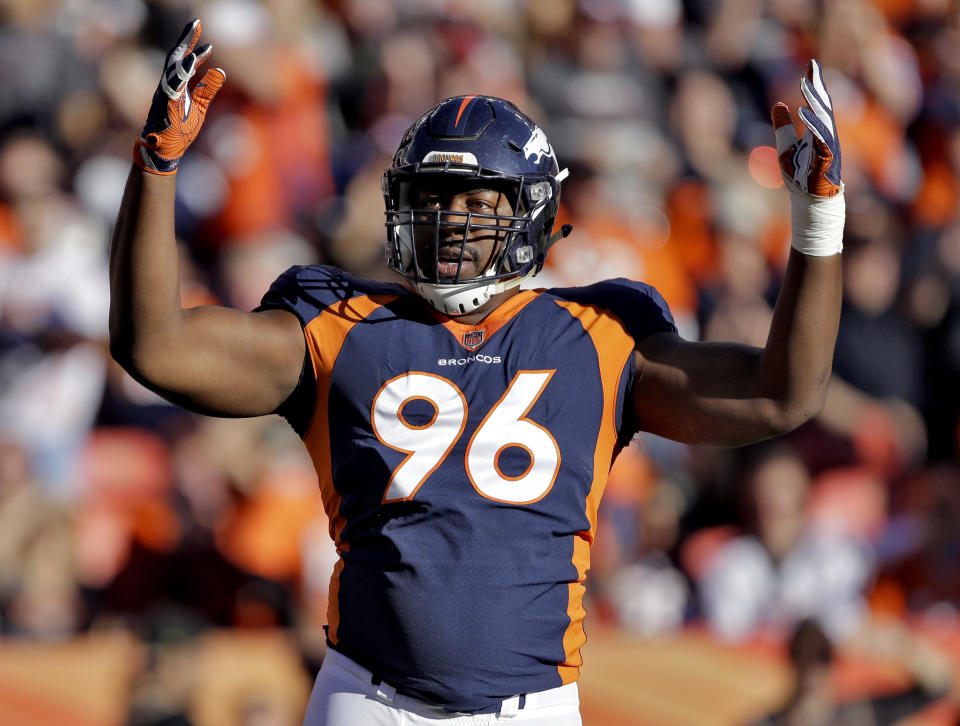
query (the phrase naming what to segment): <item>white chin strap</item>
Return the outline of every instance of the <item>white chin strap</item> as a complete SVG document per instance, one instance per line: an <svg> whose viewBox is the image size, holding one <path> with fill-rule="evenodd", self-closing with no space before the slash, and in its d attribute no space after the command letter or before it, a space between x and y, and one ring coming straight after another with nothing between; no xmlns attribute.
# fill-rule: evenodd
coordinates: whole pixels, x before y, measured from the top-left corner
<svg viewBox="0 0 960 726"><path fill-rule="evenodd" d="M488 301L492 296L518 286L525 280L535 274L535 267L528 274L484 283L482 278L471 284L442 284L422 282L412 283L416 292L438 311L451 316L465 315L474 312Z"/></svg>

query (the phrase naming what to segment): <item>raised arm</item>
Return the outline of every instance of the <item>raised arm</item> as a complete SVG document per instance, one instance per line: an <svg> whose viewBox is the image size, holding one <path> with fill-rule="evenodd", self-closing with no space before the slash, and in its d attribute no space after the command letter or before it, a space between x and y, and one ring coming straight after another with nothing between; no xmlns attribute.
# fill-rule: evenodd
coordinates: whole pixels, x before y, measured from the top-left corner
<svg viewBox="0 0 960 726"><path fill-rule="evenodd" d="M177 165L202 125L207 108L225 79L222 69L209 69L191 92L187 87L188 80L211 52L209 44L195 49L201 28L199 20L191 22L167 56L164 72L142 133L134 148L134 159L113 235L110 259L111 302L110 309L110 345L113 356L135 378L172 401L194 411L223 416L249 416L269 413L282 403L297 384L304 358L305 344L298 320L285 310L253 313L212 306L183 309L180 303L177 250L174 229L174 204Z"/></svg>
<svg viewBox="0 0 960 726"><path fill-rule="evenodd" d="M687 342L675 334L661 333L644 338L637 347L633 404L642 430L692 444L739 445L786 433L814 416L822 407L829 379L841 305L841 252L844 214L843 186L840 177L840 155L831 102L818 64L812 60L800 85L808 105L799 110L807 132L798 140L785 104L777 102L772 111L781 169L791 196L792 249L764 349L739 344Z"/></svg>

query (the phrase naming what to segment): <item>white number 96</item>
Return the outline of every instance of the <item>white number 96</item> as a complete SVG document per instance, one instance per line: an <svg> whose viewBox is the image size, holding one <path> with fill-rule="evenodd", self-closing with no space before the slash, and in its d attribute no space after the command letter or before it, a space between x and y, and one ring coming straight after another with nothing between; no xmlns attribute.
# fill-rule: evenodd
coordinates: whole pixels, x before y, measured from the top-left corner
<svg viewBox="0 0 960 726"><path fill-rule="evenodd" d="M474 432L467 446L465 458L465 471L475 490L486 498L516 504L528 504L543 498L552 487L560 467L560 451L555 439L544 427L526 418L555 371L519 371L499 401L494 405ZM423 483L440 465L463 433L467 418L467 402L461 390L449 380L429 373L411 372L394 378L384 384L375 396L371 410L371 421L375 435L385 445L407 455L392 473L383 502L411 499ZM505 474L500 467L500 456L514 446L526 451L530 461L524 472L514 475ZM415 424L404 418L405 406L416 400L424 401L433 407L433 417L424 424Z"/></svg>

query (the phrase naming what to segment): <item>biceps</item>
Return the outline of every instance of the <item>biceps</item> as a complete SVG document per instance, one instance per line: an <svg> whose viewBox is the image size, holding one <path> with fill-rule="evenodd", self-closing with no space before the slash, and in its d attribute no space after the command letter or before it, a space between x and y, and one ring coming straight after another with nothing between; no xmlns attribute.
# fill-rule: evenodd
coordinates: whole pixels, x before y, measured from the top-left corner
<svg viewBox="0 0 960 726"><path fill-rule="evenodd" d="M219 307L201 307L184 310L183 323L178 334L170 338L162 349L153 352L159 358L147 368L146 384L172 401L191 410L212 415L237 416L253 416L272 412L283 402L298 382L304 359L305 345L299 322L291 313L280 311L250 313Z"/></svg>
<svg viewBox="0 0 960 726"><path fill-rule="evenodd" d="M764 396L765 382L761 380L761 349L738 344L686 342L674 334L662 334L643 340L636 353L636 376L633 392L633 401L638 422L643 430L686 443L724 445L738 445L775 435L775 408Z"/></svg>

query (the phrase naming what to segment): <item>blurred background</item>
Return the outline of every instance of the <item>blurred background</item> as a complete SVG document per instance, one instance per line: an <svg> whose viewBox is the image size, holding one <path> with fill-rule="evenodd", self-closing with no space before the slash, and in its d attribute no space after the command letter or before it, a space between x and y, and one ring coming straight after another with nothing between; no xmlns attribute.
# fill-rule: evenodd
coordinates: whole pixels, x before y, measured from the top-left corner
<svg viewBox="0 0 960 726"><path fill-rule="evenodd" d="M112 362L107 352L107 250L131 155L168 47L195 15L228 78L179 174L177 219L184 305L223 304L251 310L274 278L291 264L331 263L363 276L384 278L381 174L407 125L443 97L480 92L512 99L545 129L570 177L563 187L561 222L574 224L574 235L555 247L535 286L572 285L620 275L652 283L666 296L685 338L763 343L789 248L789 204L777 168L768 113L774 100L800 106L799 79L810 56L820 58L836 109L846 186L845 297L830 394L819 417L778 442L736 450L693 448L641 435L618 459L602 508L590 582L582 699L586 726L740 726L788 705L796 724L825 724L826 704L875 719L859 723L955 726L960 715L953 693L960 654L960 8L955 0L222 0L0 0L0 723L22 726L297 726L323 652L323 621L333 553L312 467L299 440L281 419L225 420L188 415L140 387Z"/></svg>

